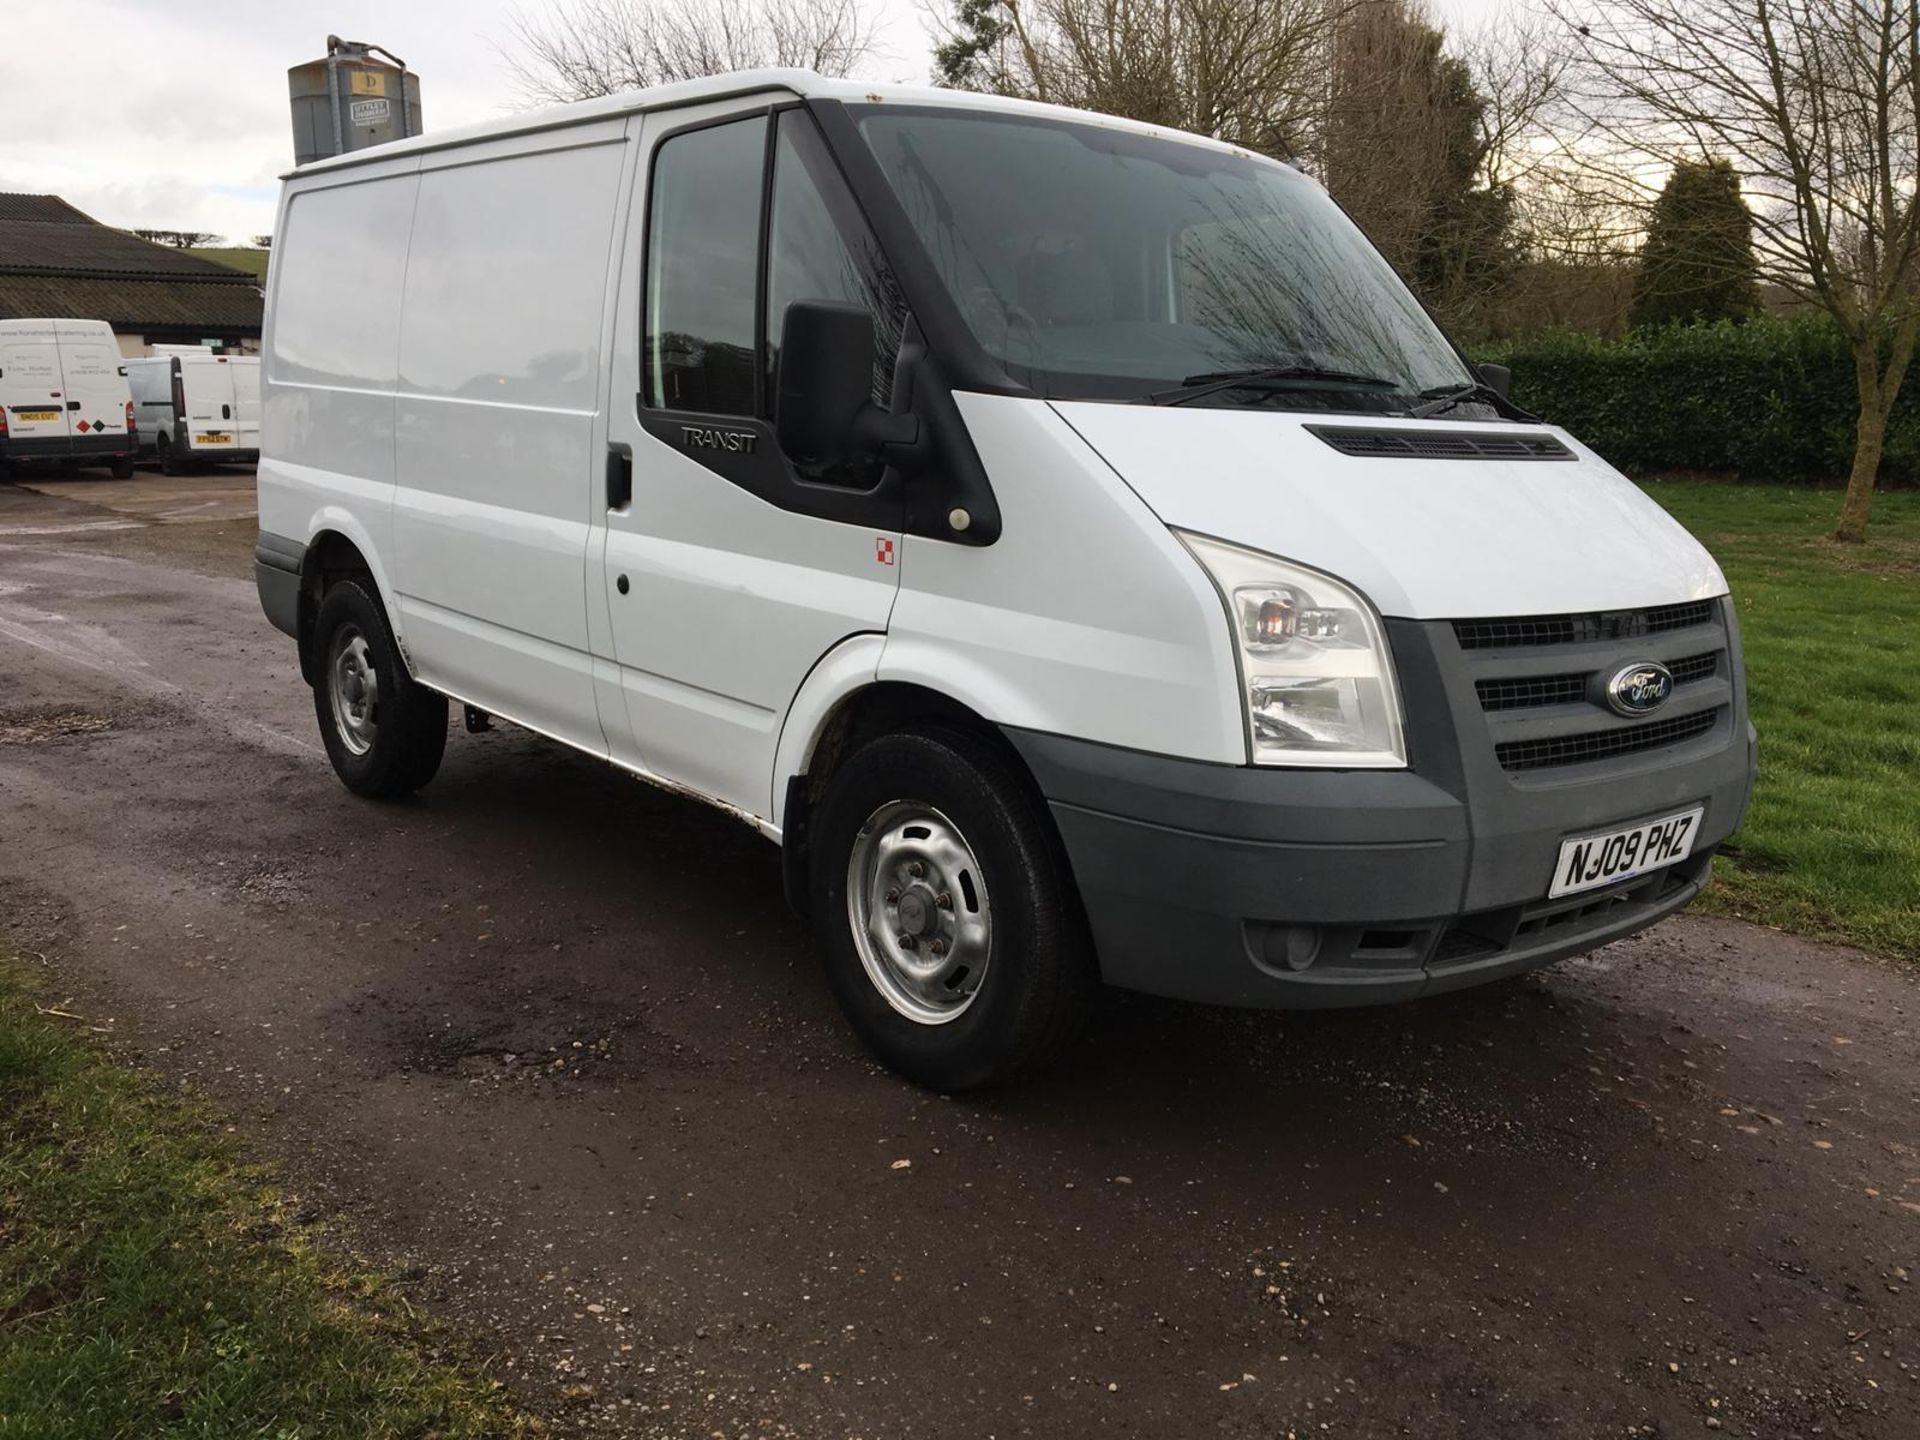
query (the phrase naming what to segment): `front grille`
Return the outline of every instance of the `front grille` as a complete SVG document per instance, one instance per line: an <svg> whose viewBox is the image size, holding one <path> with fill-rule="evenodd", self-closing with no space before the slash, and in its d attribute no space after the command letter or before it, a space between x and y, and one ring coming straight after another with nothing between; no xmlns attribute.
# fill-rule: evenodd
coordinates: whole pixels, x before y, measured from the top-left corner
<svg viewBox="0 0 1920 1440"><path fill-rule="evenodd" d="M1670 666L1676 685L1685 685L1714 676L1717 672L1719 657L1717 652L1689 657L1673 662Z"/></svg>
<svg viewBox="0 0 1920 1440"><path fill-rule="evenodd" d="M1589 697L1594 676L1591 671L1537 677L1480 679L1475 682L1476 693L1482 709L1489 712L1580 703ZM1672 661L1669 667L1677 687L1713 677L1718 671L1718 651Z"/></svg>
<svg viewBox="0 0 1920 1440"><path fill-rule="evenodd" d="M1509 771L1523 771L1590 762L1678 744L1705 734L1715 728L1724 707L1715 707L1685 715L1635 725L1573 735L1541 737L1501 742L1495 746L1498 762Z"/></svg>
<svg viewBox="0 0 1920 1440"><path fill-rule="evenodd" d="M1577 703L1586 697L1589 678L1587 674L1567 674L1525 679L1483 679L1476 682L1476 691L1483 710L1494 711Z"/></svg>
<svg viewBox="0 0 1920 1440"><path fill-rule="evenodd" d="M1456 430L1450 426L1419 429L1320 425L1307 425L1305 429L1342 454L1366 458L1536 460L1573 460L1574 453L1554 436Z"/></svg>
<svg viewBox="0 0 1920 1440"><path fill-rule="evenodd" d="M1634 638L1707 624L1713 620L1715 601L1699 601L1634 610L1580 613L1564 615L1465 620L1452 622L1456 637L1463 649L1522 648Z"/></svg>

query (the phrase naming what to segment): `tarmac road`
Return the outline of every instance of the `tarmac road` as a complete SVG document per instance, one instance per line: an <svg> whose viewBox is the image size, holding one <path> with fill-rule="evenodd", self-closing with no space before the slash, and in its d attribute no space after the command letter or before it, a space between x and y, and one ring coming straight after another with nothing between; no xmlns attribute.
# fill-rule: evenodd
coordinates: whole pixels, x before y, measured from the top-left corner
<svg viewBox="0 0 1920 1440"><path fill-rule="evenodd" d="M1218 1012L1117 995L1062 1069L1017 1094L955 1102L908 1088L871 1064L840 1022L779 890L775 851L739 824L516 730L453 738L440 778L414 802L385 806L352 799L329 773L289 646L257 613L243 492L195 515L143 491L137 513L79 485L49 495L0 485L0 921L131 1057L213 1094L255 1151L279 1158L315 1213L343 1219L357 1248L405 1268L421 1301L476 1333L519 1394L567 1430L654 1436L1336 1436L1920 1436L1920 1014L1913 972L1732 922L1687 918L1519 984L1394 1010L1289 1016Z"/></svg>

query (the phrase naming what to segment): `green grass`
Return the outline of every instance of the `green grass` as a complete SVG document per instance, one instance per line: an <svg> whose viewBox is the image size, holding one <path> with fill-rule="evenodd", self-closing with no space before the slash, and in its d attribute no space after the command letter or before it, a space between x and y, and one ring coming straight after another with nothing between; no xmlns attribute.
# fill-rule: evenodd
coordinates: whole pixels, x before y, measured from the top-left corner
<svg viewBox="0 0 1920 1440"><path fill-rule="evenodd" d="M264 282L271 252L266 249L250 247L191 247L187 253L247 272Z"/></svg>
<svg viewBox="0 0 1920 1440"><path fill-rule="evenodd" d="M110 1440L171 1436L226 1440L307 1440L311 1437L464 1437L525 1435L538 1428L514 1416L499 1391L375 1277L354 1273L285 1215L282 1198L236 1158L207 1116L86 1043L83 1025L37 1009L17 969L0 953L0 1436L12 1440Z"/></svg>
<svg viewBox="0 0 1920 1440"><path fill-rule="evenodd" d="M1868 544L1842 547L1829 540L1841 498L1837 491L1671 480L1646 483L1645 489L1709 546L1727 574L1741 625L1754 721L1760 733L1760 771L1753 807L1717 870L1706 902L1710 908L1799 932L1838 939L1911 961L1920 960L1920 491L1884 491L1876 497Z"/></svg>

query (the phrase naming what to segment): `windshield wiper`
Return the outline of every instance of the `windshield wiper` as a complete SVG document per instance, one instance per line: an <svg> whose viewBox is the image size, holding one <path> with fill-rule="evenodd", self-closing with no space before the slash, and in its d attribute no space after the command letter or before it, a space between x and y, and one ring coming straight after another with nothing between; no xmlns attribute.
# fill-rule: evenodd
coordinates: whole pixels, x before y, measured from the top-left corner
<svg viewBox="0 0 1920 1440"><path fill-rule="evenodd" d="M1398 388L1397 382L1385 378L1353 372L1309 366L1284 366L1210 372L1187 376L1176 389L1155 392L1139 397L1137 402L1159 405L1177 405L1236 388L1285 388L1296 382L1308 382L1333 388Z"/></svg>
<svg viewBox="0 0 1920 1440"><path fill-rule="evenodd" d="M1435 387L1419 393L1425 403L1411 407L1406 411L1407 418L1421 419L1433 416L1469 400L1478 398L1489 401L1498 412L1507 408L1503 397L1489 386L1481 382L1476 381L1454 387Z"/></svg>

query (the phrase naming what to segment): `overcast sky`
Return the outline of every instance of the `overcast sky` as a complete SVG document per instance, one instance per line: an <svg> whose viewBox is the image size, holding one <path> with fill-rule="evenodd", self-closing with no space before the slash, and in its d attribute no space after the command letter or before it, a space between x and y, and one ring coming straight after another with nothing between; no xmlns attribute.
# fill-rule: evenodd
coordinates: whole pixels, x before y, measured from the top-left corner
<svg viewBox="0 0 1920 1440"><path fill-rule="evenodd" d="M278 176L291 165L292 137L285 73L290 66L323 57L327 33L378 44L401 56L420 77L427 130L484 120L513 108L516 99L499 50L515 0L63 0L0 0L0 162L0 190L58 194L96 218L115 226L208 230L241 244L272 227ZM930 47L920 0L875 0L883 13L882 50L862 71L865 78L920 83L927 78ZM1448 23L1476 24L1514 0L1430 0L1430 9Z"/></svg>

